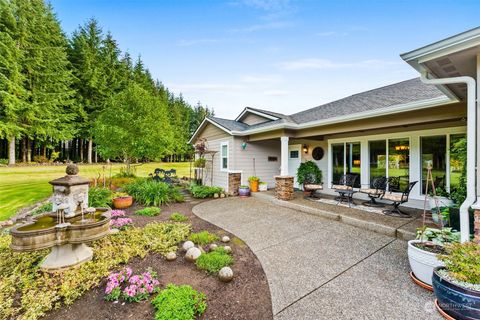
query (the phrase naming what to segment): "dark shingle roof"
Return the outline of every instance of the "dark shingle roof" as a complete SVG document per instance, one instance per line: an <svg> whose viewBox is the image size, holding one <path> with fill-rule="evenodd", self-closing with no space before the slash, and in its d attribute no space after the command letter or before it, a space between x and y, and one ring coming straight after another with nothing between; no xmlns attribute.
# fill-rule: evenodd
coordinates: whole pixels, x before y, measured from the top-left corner
<svg viewBox="0 0 480 320"><path fill-rule="evenodd" d="M416 78L360 93L307 110L294 114L290 116L293 121L299 124L317 120L327 119L339 116L374 110L417 101L426 100L445 96L437 87L422 83L419 78Z"/></svg>
<svg viewBox="0 0 480 320"><path fill-rule="evenodd" d="M271 126L281 123L287 123L300 124L318 120L322 120L341 116L379 109L391 107L398 105L419 101L442 97L447 97L435 86L423 84L419 77L353 95L325 104L290 115L286 115L261 109L251 108L251 109L277 117L279 120L270 121L252 125L248 125L238 121L214 117L210 117L214 122L231 131L245 131L245 130Z"/></svg>

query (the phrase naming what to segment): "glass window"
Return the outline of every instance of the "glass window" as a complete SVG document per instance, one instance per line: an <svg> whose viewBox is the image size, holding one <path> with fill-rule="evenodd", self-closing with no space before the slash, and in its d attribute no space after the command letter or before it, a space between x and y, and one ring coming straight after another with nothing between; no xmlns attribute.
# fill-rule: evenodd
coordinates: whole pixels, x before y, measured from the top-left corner
<svg viewBox="0 0 480 320"><path fill-rule="evenodd" d="M409 182L409 150L410 152L409 139L407 138L400 139L388 139L388 177L398 177L397 181L398 181L397 185L389 185L391 191L403 191L408 186Z"/></svg>
<svg viewBox="0 0 480 320"><path fill-rule="evenodd" d="M370 161L369 165L370 169L370 184L372 184L373 180L378 177L384 177L387 175L386 170L386 140L379 140L375 141L369 141L369 157Z"/></svg>
<svg viewBox="0 0 480 320"><path fill-rule="evenodd" d="M332 178L334 183L338 181L340 177L344 174L344 145L343 143L341 144L332 144Z"/></svg>
<svg viewBox="0 0 480 320"><path fill-rule="evenodd" d="M421 189L423 195L425 193L428 166L432 166L432 175L435 187L445 191L446 189L446 136L430 136L428 137L421 137L421 152L422 174L422 182ZM429 184L429 191L432 191L432 186Z"/></svg>
<svg viewBox="0 0 480 320"><path fill-rule="evenodd" d="M228 143L227 145L226 143L221 145L221 161L222 169L228 169Z"/></svg>
<svg viewBox="0 0 480 320"><path fill-rule="evenodd" d="M299 151L297 150L294 150L290 151L290 158L293 159L298 159L299 157Z"/></svg>
<svg viewBox="0 0 480 320"><path fill-rule="evenodd" d="M455 148L456 144L458 147L458 142L463 139L466 138L466 134L456 134L450 136L450 192L456 189L460 184L460 178L461 174L464 169L463 161L462 160L462 156L457 148Z"/></svg>
<svg viewBox="0 0 480 320"><path fill-rule="evenodd" d="M358 176L356 180L355 181L354 187L360 187L360 164L361 166L360 152L361 146L360 148L360 143L347 143L346 146L346 155L347 155L346 159L347 173L354 174Z"/></svg>

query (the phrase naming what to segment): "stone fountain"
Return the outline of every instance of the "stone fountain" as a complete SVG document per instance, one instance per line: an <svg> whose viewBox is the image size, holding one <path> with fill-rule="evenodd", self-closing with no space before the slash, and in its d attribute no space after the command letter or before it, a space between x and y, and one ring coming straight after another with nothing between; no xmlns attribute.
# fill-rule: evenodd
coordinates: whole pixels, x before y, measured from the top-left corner
<svg viewBox="0 0 480 320"><path fill-rule="evenodd" d="M55 271L79 265L93 258L93 250L85 244L110 234L110 208L88 208L88 196L89 180L78 176L78 167L72 164L67 166L66 171L67 175L49 182L53 187L52 207L53 211L36 216L23 224L16 226L11 229L12 240L11 247L14 251L34 251L48 248L52 248L51 253L47 255L41 264L41 268L46 271Z"/></svg>

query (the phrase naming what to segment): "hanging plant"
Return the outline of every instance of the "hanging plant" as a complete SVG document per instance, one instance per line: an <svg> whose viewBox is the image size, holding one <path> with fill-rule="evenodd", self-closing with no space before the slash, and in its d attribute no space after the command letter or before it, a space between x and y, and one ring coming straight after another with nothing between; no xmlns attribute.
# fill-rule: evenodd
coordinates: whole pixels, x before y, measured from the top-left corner
<svg viewBox="0 0 480 320"><path fill-rule="evenodd" d="M207 139L205 138L200 138L195 145L195 151L201 155L206 151L208 147L207 144Z"/></svg>

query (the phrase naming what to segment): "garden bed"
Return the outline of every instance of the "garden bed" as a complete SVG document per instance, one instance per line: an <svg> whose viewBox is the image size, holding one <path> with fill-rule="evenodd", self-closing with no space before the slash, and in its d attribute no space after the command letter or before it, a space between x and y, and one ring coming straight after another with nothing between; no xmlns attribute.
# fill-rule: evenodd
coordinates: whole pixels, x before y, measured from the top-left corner
<svg viewBox="0 0 480 320"><path fill-rule="evenodd" d="M135 211L144 208L136 205L126 210L128 218L132 218L134 226L141 227L155 221L167 221L172 213L179 212L185 215L189 219L184 222L192 225L192 233L206 230L220 236L229 235L232 240L227 244L232 247L234 262L232 268L234 272L234 280L228 283L223 283L214 275L209 275L205 272L197 269L194 263L186 262L183 253L177 252L178 257L175 261L167 262L160 254L148 254L144 259L134 258L127 265L132 268L134 272L143 272L149 267L158 273L161 289L171 282L178 285L187 284L206 295L207 303L207 309L201 319L272 319L271 299L267 281L260 263L250 249L239 239L219 228L195 216L191 211L192 205L188 203L179 203L168 206L163 206L160 215L151 217L135 215ZM48 314L44 319L54 320L85 319L154 319L154 309L149 300L138 303L108 302L104 300L105 279L100 286L89 291L70 306L61 308Z"/></svg>

